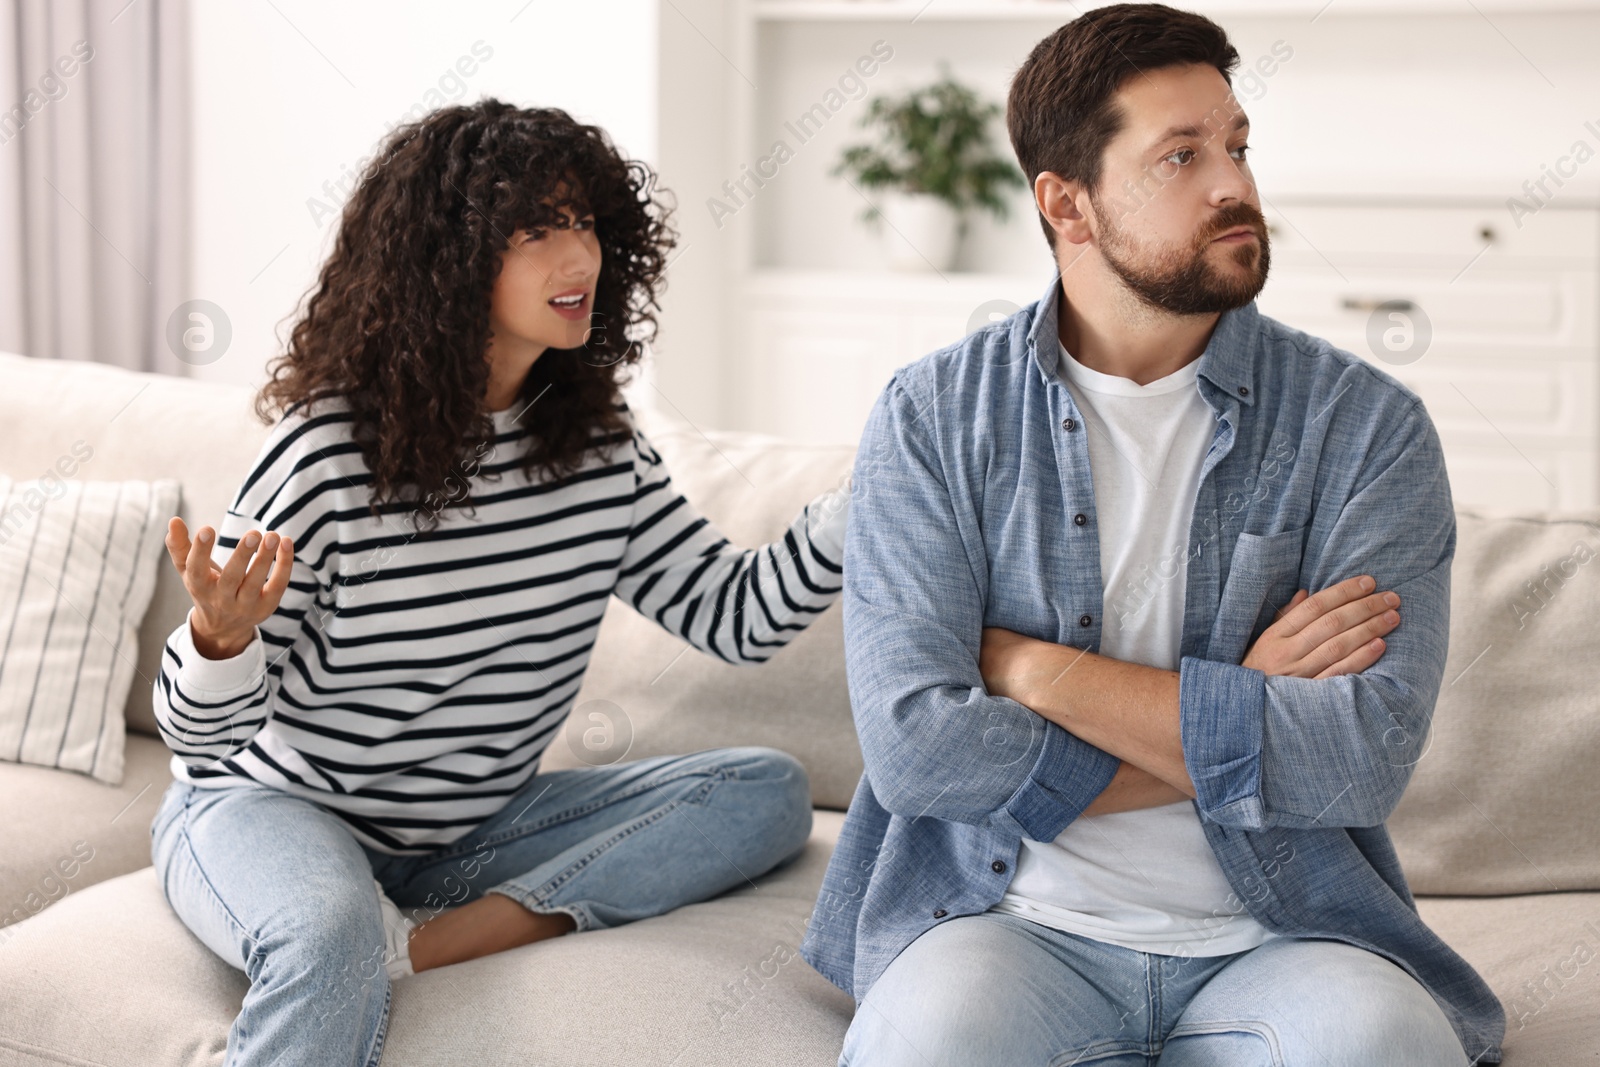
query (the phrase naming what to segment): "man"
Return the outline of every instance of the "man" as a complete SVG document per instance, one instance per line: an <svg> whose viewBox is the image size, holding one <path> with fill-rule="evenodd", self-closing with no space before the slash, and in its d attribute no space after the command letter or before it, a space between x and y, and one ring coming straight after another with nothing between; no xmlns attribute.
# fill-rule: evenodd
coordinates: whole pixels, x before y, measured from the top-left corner
<svg viewBox="0 0 1600 1067"><path fill-rule="evenodd" d="M1247 156L1248 121L1228 85L1238 54L1212 21L1157 4L1097 8L1038 44L1012 83L1006 121L1059 267L1044 298L1015 315L899 370L877 402L860 442L846 549L844 618L850 690L866 765L801 950L807 961L858 1001L840 1067L1114 1064L1183 1067L1499 1063L1504 1011L1479 975L1420 921L1384 826L1422 753L1445 662L1455 518L1438 436L1415 393L1361 359L1258 314L1253 302L1267 276L1270 249Z"/></svg>

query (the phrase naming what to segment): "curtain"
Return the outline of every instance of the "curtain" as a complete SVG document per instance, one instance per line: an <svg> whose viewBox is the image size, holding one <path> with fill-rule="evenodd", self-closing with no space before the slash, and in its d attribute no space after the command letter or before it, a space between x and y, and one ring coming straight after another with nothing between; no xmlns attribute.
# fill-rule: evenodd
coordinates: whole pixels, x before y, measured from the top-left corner
<svg viewBox="0 0 1600 1067"><path fill-rule="evenodd" d="M0 0L0 348L36 357L99 361L137 370L183 373L187 368L167 340L169 316L187 299L188 68L186 0Z"/></svg>

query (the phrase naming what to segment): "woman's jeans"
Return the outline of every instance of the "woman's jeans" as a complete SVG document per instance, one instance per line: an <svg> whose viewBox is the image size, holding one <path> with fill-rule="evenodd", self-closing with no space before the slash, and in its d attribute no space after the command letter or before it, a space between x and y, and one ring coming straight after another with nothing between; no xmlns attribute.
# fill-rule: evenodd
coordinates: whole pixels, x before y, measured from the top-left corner
<svg viewBox="0 0 1600 1067"><path fill-rule="evenodd" d="M1277 938L1244 952L1212 957L1160 955L1136 951L1043 926L1016 915L991 911L947 920L923 933L900 953L867 992L846 1035L840 1067L1070 1067L1460 1067L1468 1062L1459 1040L1432 996L1401 968L1374 953L1334 940Z"/></svg>
<svg viewBox="0 0 1600 1067"><path fill-rule="evenodd" d="M501 811L451 845L422 856L394 856L364 848L340 819L321 806L278 790L250 785L205 790L176 780L166 791L151 830L153 862L166 898L187 927L220 958L245 972L252 983L228 1038L225 1065L272 1064L282 1067L372 1067L379 1062L388 1019L391 985L383 963L385 939L374 876L404 913L420 921L491 892L503 893L534 912L570 914L578 932L611 927L667 912L744 885L801 851L812 828L809 783L802 765L779 749L749 746L537 774Z"/></svg>

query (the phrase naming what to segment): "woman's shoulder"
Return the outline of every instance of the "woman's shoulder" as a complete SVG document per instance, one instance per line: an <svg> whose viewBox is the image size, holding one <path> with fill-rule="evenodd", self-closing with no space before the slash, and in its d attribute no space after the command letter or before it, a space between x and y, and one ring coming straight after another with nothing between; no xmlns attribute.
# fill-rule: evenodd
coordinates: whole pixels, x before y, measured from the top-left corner
<svg viewBox="0 0 1600 1067"><path fill-rule="evenodd" d="M638 426L638 419L634 408L629 404L627 400L619 395L611 404L611 409L629 426L630 430L636 430Z"/></svg>
<svg viewBox="0 0 1600 1067"><path fill-rule="evenodd" d="M657 442L664 439L669 443L680 438L693 425L679 415L675 417L649 404L629 408L625 402L619 401L619 407L628 429L620 436L626 438L626 445L640 477L657 480L668 477L666 458ZM701 437L696 429L695 437Z"/></svg>
<svg viewBox="0 0 1600 1067"><path fill-rule="evenodd" d="M240 488L240 501L264 494L274 498L286 483L309 480L321 481L334 474L342 480L365 469L361 452L353 437L353 418L348 403L338 396L297 402L284 410L264 440L251 470Z"/></svg>
<svg viewBox="0 0 1600 1067"><path fill-rule="evenodd" d="M338 394L299 400L291 404L282 412L274 429L274 433L301 434L331 428L328 432L335 433L342 431L346 437L350 436L349 430L353 417L348 399Z"/></svg>
<svg viewBox="0 0 1600 1067"><path fill-rule="evenodd" d="M650 445L635 411L620 395L610 406L617 420L609 425L603 424L593 426L590 431L593 453L589 462L614 462L624 455L631 456L650 451Z"/></svg>
<svg viewBox="0 0 1600 1067"><path fill-rule="evenodd" d="M348 401L340 395L296 401L283 411L269 433L262 456L292 452L302 454L316 451L327 446L353 442L354 418Z"/></svg>

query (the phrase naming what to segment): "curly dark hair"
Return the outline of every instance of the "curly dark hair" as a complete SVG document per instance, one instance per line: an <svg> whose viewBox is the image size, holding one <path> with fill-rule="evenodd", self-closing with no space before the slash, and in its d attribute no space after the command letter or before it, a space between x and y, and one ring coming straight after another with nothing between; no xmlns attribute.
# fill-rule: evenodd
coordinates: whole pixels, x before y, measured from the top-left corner
<svg viewBox="0 0 1600 1067"><path fill-rule="evenodd" d="M624 372L641 358L640 342L654 338L667 253L677 241L653 171L643 162L623 158L600 127L580 124L561 108L524 109L490 98L476 103L445 107L394 129L365 168L343 210L335 247L301 304L285 353L273 359L254 409L264 421L333 396L343 399L354 417L352 433L372 474L371 515L409 509L418 533L435 527L438 509L414 504L437 499L465 459L492 443L495 431L484 402L489 380L490 298L508 241L515 230L545 228L560 221L563 207L592 214L601 255L590 335L579 348L545 350L522 385L521 422L530 430L522 467L531 478L555 479L576 471L590 452L618 442L627 425L619 404Z"/></svg>

